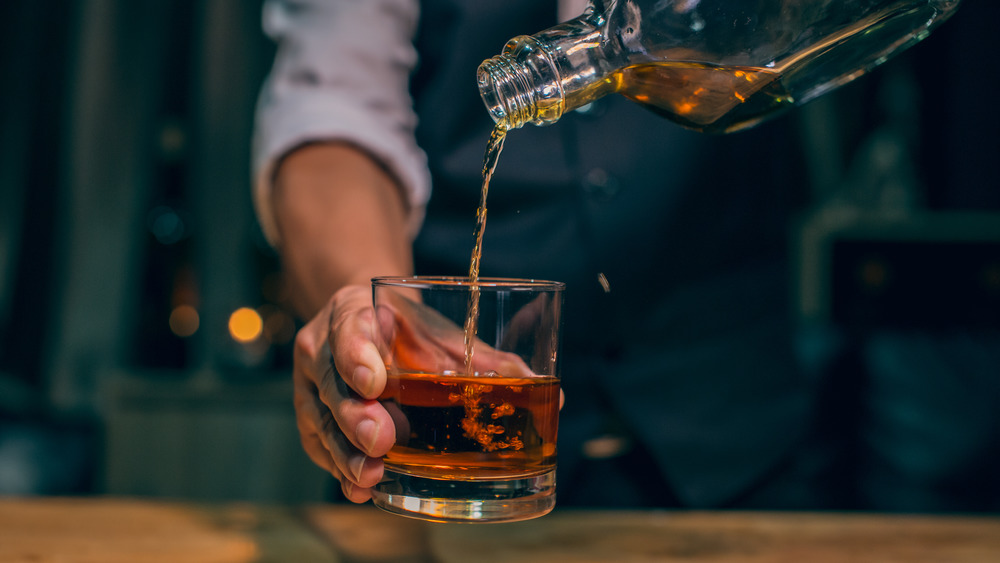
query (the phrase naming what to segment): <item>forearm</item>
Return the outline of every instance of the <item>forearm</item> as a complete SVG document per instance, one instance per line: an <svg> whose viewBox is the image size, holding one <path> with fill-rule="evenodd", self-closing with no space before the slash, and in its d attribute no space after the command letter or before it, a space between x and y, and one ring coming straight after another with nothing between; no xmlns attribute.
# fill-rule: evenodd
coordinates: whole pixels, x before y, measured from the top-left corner
<svg viewBox="0 0 1000 563"><path fill-rule="evenodd" d="M392 177L364 152L344 143L322 143L299 148L283 159L276 173L271 199L281 241L279 249L293 305L302 318L311 318L324 306L334 292L348 284L368 284L371 277L379 275L407 275L412 273L412 248L406 229L407 211L402 192Z"/></svg>

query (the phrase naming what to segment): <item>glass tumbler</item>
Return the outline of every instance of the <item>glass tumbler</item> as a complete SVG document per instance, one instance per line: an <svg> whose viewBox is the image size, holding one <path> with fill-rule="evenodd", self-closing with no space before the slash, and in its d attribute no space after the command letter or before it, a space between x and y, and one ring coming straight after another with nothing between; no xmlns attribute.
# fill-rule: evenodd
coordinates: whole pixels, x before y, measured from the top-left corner
<svg viewBox="0 0 1000 563"><path fill-rule="evenodd" d="M555 505L556 444L560 398L559 351L564 283L549 281L481 278L476 284L459 277L380 277L372 280L377 323L376 336L387 371L387 387L379 399L393 418L397 440L385 459L384 479L373 489L374 505L393 513L432 521L495 522L523 520L547 514Z"/></svg>

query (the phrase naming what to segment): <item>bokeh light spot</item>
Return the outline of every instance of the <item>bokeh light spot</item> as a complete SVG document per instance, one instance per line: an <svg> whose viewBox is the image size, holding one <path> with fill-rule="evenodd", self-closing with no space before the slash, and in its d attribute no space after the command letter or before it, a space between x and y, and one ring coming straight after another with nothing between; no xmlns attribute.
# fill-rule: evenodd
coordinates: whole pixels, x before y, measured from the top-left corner
<svg viewBox="0 0 1000 563"><path fill-rule="evenodd" d="M263 322L260 315L253 309L246 307L242 307L233 312L229 319L229 330L232 337L239 342L249 342L255 340L261 335L263 328Z"/></svg>
<svg viewBox="0 0 1000 563"><path fill-rule="evenodd" d="M189 305L179 305L172 310L168 321L170 329L176 336L184 338L190 337L196 333L200 325L200 318L196 309Z"/></svg>

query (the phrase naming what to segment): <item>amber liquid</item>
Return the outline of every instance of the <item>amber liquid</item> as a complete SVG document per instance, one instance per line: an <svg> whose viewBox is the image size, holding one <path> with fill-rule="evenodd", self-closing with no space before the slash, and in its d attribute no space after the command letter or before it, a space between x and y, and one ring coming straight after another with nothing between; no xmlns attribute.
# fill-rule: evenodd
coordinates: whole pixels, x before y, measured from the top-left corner
<svg viewBox="0 0 1000 563"><path fill-rule="evenodd" d="M779 73L765 68L730 66L715 66L699 63L664 62L640 64L627 67L611 75L611 86L614 91L685 127L703 132L726 133L753 126L773 113L793 104L794 100L782 86Z"/></svg>
<svg viewBox="0 0 1000 563"><path fill-rule="evenodd" d="M903 3L894 3L862 20L823 38L807 48L786 56L769 67L725 66L696 62L662 62L637 64L617 71L606 81L578 94L578 99L566 101L570 107L577 107L603 95L616 92L683 126L702 132L727 133L751 127L784 109L810 100L865 73L887 57L926 36L928 22L937 19L943 20L940 6L930 3L914 6Z"/></svg>
<svg viewBox="0 0 1000 563"><path fill-rule="evenodd" d="M464 329L465 349L465 366L466 374L473 374L472 363L474 352L474 344L478 330L480 290L478 284L483 240L487 217L487 200L489 185L501 153L508 128L506 122L502 121L497 123L487 144L482 174L482 181L480 202L477 211L477 221L474 233L474 244L471 256L469 273L470 295Z"/></svg>
<svg viewBox="0 0 1000 563"><path fill-rule="evenodd" d="M541 474L554 469L558 418L559 382L556 377L544 376L530 378L476 377L454 374L403 373L392 377L380 400L390 401L396 408L391 407L397 430L396 443L385 459L386 468L404 474L441 479L474 480L520 477Z"/></svg>

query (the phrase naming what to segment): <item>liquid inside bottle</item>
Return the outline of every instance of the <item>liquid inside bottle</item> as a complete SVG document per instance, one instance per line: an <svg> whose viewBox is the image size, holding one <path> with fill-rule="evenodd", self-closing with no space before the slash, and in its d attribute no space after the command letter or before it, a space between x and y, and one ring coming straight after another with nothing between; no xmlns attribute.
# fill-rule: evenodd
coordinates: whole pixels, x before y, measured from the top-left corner
<svg viewBox="0 0 1000 563"><path fill-rule="evenodd" d="M794 99L781 84L780 75L768 69L745 67L724 67L693 63L653 63L629 66L615 73L611 78L616 92L687 128L707 132L729 132L751 126L765 119L772 113L794 104Z"/></svg>

